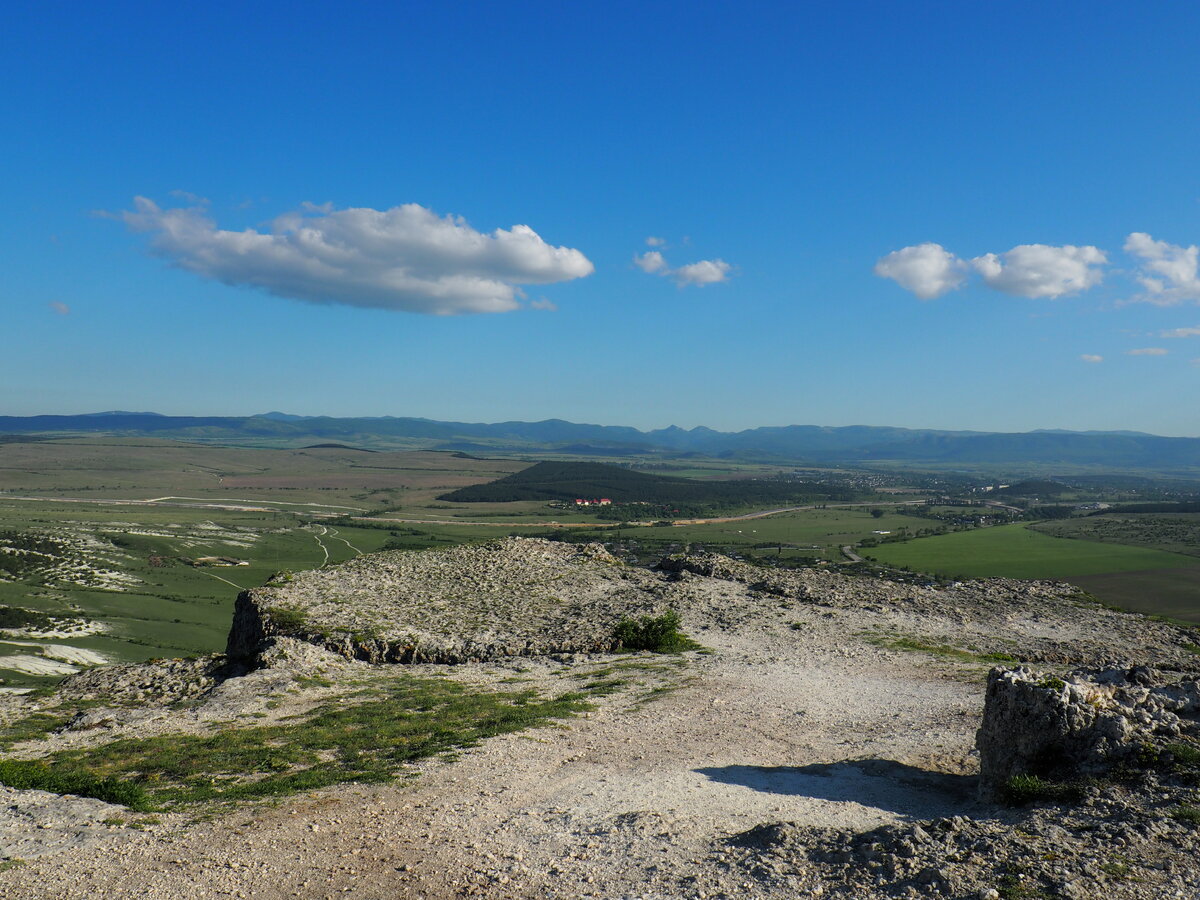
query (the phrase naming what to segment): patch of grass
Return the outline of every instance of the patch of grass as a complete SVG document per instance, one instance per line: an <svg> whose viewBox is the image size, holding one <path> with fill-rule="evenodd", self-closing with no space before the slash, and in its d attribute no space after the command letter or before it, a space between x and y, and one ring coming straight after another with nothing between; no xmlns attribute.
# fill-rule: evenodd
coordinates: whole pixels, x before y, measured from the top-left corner
<svg viewBox="0 0 1200 900"><path fill-rule="evenodd" d="M334 681L319 675L313 675L309 676L300 676L295 679L297 685L305 687L321 687L328 688L334 685Z"/></svg>
<svg viewBox="0 0 1200 900"><path fill-rule="evenodd" d="M1001 900L1051 900L1051 895L1044 890L1036 881L1023 873L1007 873L999 879L997 890Z"/></svg>
<svg viewBox="0 0 1200 900"><path fill-rule="evenodd" d="M44 737L66 724L73 718L74 710L68 713L61 711L40 711L0 726L0 747L7 748L15 744Z"/></svg>
<svg viewBox="0 0 1200 900"><path fill-rule="evenodd" d="M1167 745L1165 749L1171 753L1173 766L1177 769L1200 769L1200 746L1180 742L1176 742Z"/></svg>
<svg viewBox="0 0 1200 900"><path fill-rule="evenodd" d="M149 809L149 801L143 788L138 784L113 776L101 777L79 767L71 766L53 766L40 761L28 760L0 760L0 783L18 789L33 789L92 798L138 810Z"/></svg>
<svg viewBox="0 0 1200 900"><path fill-rule="evenodd" d="M0 872L10 871L11 870L25 865L26 861L19 858L13 858L0 862Z"/></svg>
<svg viewBox="0 0 1200 900"><path fill-rule="evenodd" d="M679 614L673 610L669 610L658 617L646 616L636 620L624 619L616 626L615 635L624 650L644 650L657 653L677 653L687 650L697 649L701 646L678 630L681 620Z"/></svg>
<svg viewBox="0 0 1200 900"><path fill-rule="evenodd" d="M1200 807L1189 804L1180 804L1176 809L1172 811L1171 817L1178 821L1186 823L1195 826L1200 826Z"/></svg>
<svg viewBox="0 0 1200 900"><path fill-rule="evenodd" d="M397 678L379 697L354 703L343 697L325 704L302 721L229 729L209 735L166 735L143 739L122 739L99 747L58 752L44 762L19 764L43 779L44 789L79 793L78 786L117 792L117 786L130 789L128 796L113 792L113 800L138 809L155 809L214 801L243 801L312 790L343 782L380 783L394 778L405 763L474 746L487 737L539 726L592 708L586 697L604 690L604 685L589 685L589 693L571 692L552 699L539 699L533 690L505 693L473 689L451 681L408 675Z"/></svg>
<svg viewBox="0 0 1200 900"><path fill-rule="evenodd" d="M1000 792L1000 799L1008 806L1022 806L1034 804L1077 804L1085 798L1087 784L1081 781L1061 782L1047 780L1035 775L1025 774L1013 776L1003 785Z"/></svg>
<svg viewBox="0 0 1200 900"><path fill-rule="evenodd" d="M581 688L589 694L599 696L606 696L613 693L627 685L628 681L618 678L600 678L586 683Z"/></svg>
<svg viewBox="0 0 1200 900"><path fill-rule="evenodd" d="M913 570L971 577L1063 578L1119 572L1196 566L1196 558L1159 550L1054 537L1014 524L921 538L904 543L889 543L871 549L872 556L889 565L907 567Z"/></svg>
<svg viewBox="0 0 1200 900"><path fill-rule="evenodd" d="M868 640L877 645L892 649L926 653L944 658L968 662L986 662L1003 663L1018 662L1017 657L1004 653L982 653L956 648L949 645L928 643L908 637L888 638L869 636Z"/></svg>
<svg viewBox="0 0 1200 900"><path fill-rule="evenodd" d="M1113 878L1123 880L1129 878L1132 873L1132 869L1128 864L1114 860L1102 863L1099 867L1100 871Z"/></svg>

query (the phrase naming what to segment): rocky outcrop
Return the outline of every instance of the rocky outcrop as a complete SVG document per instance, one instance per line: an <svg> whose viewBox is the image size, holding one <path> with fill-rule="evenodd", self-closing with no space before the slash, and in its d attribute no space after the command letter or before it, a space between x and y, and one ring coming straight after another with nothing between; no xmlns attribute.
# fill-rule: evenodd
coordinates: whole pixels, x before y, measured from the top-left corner
<svg viewBox="0 0 1200 900"><path fill-rule="evenodd" d="M575 545L534 539L512 538L478 546L462 546L440 551L400 551L372 554L336 567L289 576L239 595L226 651L232 660L250 660L278 636L294 637L314 643L345 657L377 663L457 663L546 654L613 651L619 647L614 628L623 618L662 614L666 608L660 575L625 566L597 544Z"/></svg>
<svg viewBox="0 0 1200 900"><path fill-rule="evenodd" d="M791 571L759 568L715 554L669 556L653 571L624 565L601 546L511 537L488 544L433 551L399 551L371 554L338 566L283 576L239 596L227 648L230 659L251 665L259 652L280 636L300 639L353 659L382 663L453 663L521 656L616 650L615 625L623 618L660 614L669 608L682 613L685 629L738 628L761 614L794 602L850 612L863 621L876 615L901 634L920 630L923 643L963 646L980 655L1001 655L1028 662L1100 666L1118 659L1186 670L1196 662L1191 648L1200 638L1171 625L1088 603L1068 584L990 579L937 588L814 570Z"/></svg>
<svg viewBox="0 0 1200 900"><path fill-rule="evenodd" d="M1033 672L1027 668L995 669L989 674L983 719L975 741L980 754L980 789L985 796L995 796L1013 776L1028 774L1058 780L1101 775L1146 753L1147 749L1197 730L1197 718L1200 714L1200 675L1169 679L1144 665L1126 669L1077 670L1063 678Z"/></svg>

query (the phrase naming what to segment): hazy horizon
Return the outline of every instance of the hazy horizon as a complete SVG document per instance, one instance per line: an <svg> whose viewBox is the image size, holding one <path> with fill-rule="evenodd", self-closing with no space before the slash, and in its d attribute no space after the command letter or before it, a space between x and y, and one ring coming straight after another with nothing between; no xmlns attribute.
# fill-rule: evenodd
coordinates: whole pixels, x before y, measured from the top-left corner
<svg viewBox="0 0 1200 900"><path fill-rule="evenodd" d="M1063 433L1076 434L1133 434L1156 437L1200 438L1200 434L1167 434L1129 429L1069 429L1050 426L1016 430L944 427L886 423L851 422L834 425L818 422L783 422L754 424L739 428L718 428L703 422L684 424L677 422L643 425L627 421L590 421L562 415L535 419L526 417L479 419L460 419L404 413L368 413L357 415L333 413L296 413L288 410L272 409L249 413L209 412L165 413L158 410L131 410L114 408L81 412L53 413L35 413L28 416L0 412L0 416L26 418L39 416L100 417L111 415L138 415L189 418L250 418L280 415L302 419L326 418L343 419L416 419L438 422L477 425L494 425L509 422L529 424L556 421L583 426L630 428L646 433L676 428L688 431L705 429L728 434L771 428L808 427L827 429L854 428L877 428L931 432L995 434Z"/></svg>

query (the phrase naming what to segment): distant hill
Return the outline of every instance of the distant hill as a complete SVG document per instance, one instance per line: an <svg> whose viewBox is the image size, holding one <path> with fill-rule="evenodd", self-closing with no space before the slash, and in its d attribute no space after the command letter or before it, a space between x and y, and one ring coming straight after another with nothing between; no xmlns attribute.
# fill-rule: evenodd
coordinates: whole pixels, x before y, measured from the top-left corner
<svg viewBox="0 0 1200 900"><path fill-rule="evenodd" d="M992 433L865 426L829 427L799 425L755 428L729 434L700 426L689 430L673 427L643 432L631 427L582 424L555 419L538 422L467 423L396 417L339 418L295 416L277 411L250 417L186 417L115 411L99 414L68 416L0 417L0 434L99 433L227 443L248 442L286 446L331 441L380 446L396 445L492 452L527 452L617 456L643 454L674 456L695 455L820 465L918 462L948 467L959 465L1035 465L1183 471L1200 469L1200 438L1172 438L1129 432L1064 432Z"/></svg>
<svg viewBox="0 0 1200 900"><path fill-rule="evenodd" d="M749 480L705 481L644 473L602 463L545 461L490 483L466 487L441 496L441 500L456 502L571 501L575 499L610 499L615 503L645 503L655 506L705 506L726 507L750 505L800 503L829 496L827 490L817 494L811 485L775 481Z"/></svg>

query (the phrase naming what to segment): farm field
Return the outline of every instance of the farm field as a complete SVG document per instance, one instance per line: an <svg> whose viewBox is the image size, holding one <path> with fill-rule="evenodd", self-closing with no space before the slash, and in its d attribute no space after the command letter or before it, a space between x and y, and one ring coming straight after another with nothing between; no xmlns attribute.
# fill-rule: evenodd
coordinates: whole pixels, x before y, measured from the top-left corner
<svg viewBox="0 0 1200 900"><path fill-rule="evenodd" d="M295 449L266 449L219 447L151 439L89 438L0 442L0 490L7 494L92 499L147 499L168 496L212 502L253 500L265 505L332 513L363 512L382 507L423 506L442 493L505 476L530 465L520 460L477 459L460 454L429 451L378 452L326 446Z"/></svg>
<svg viewBox="0 0 1200 900"><path fill-rule="evenodd" d="M1140 570L1176 568L1196 565L1194 558L1158 550L1052 537L1018 524L923 538L904 543L886 544L862 552L864 556L892 565L951 576L1067 579L1076 576Z"/></svg>
<svg viewBox="0 0 1200 900"><path fill-rule="evenodd" d="M1073 577L1071 581L1106 603L1132 610L1200 624L1200 565L1188 568L1173 568Z"/></svg>
<svg viewBox="0 0 1200 900"><path fill-rule="evenodd" d="M1052 536L1144 547L1200 557L1200 514L1156 513L1125 514L1118 512L1109 512L1104 514L1039 523L1033 527L1038 531Z"/></svg>
<svg viewBox="0 0 1200 900"><path fill-rule="evenodd" d="M844 558L840 548L873 536L880 531L898 532L905 528L913 531L936 523L895 512L895 506L864 503L860 505L805 509L758 518L665 527L636 527L604 532L581 532L578 536L590 536L597 540L612 540L618 536L626 541L635 541L645 547L653 546L665 552L672 546L688 546L729 551L748 556L779 556L784 560L842 562ZM883 509L884 513L879 519L870 514L873 508Z"/></svg>

